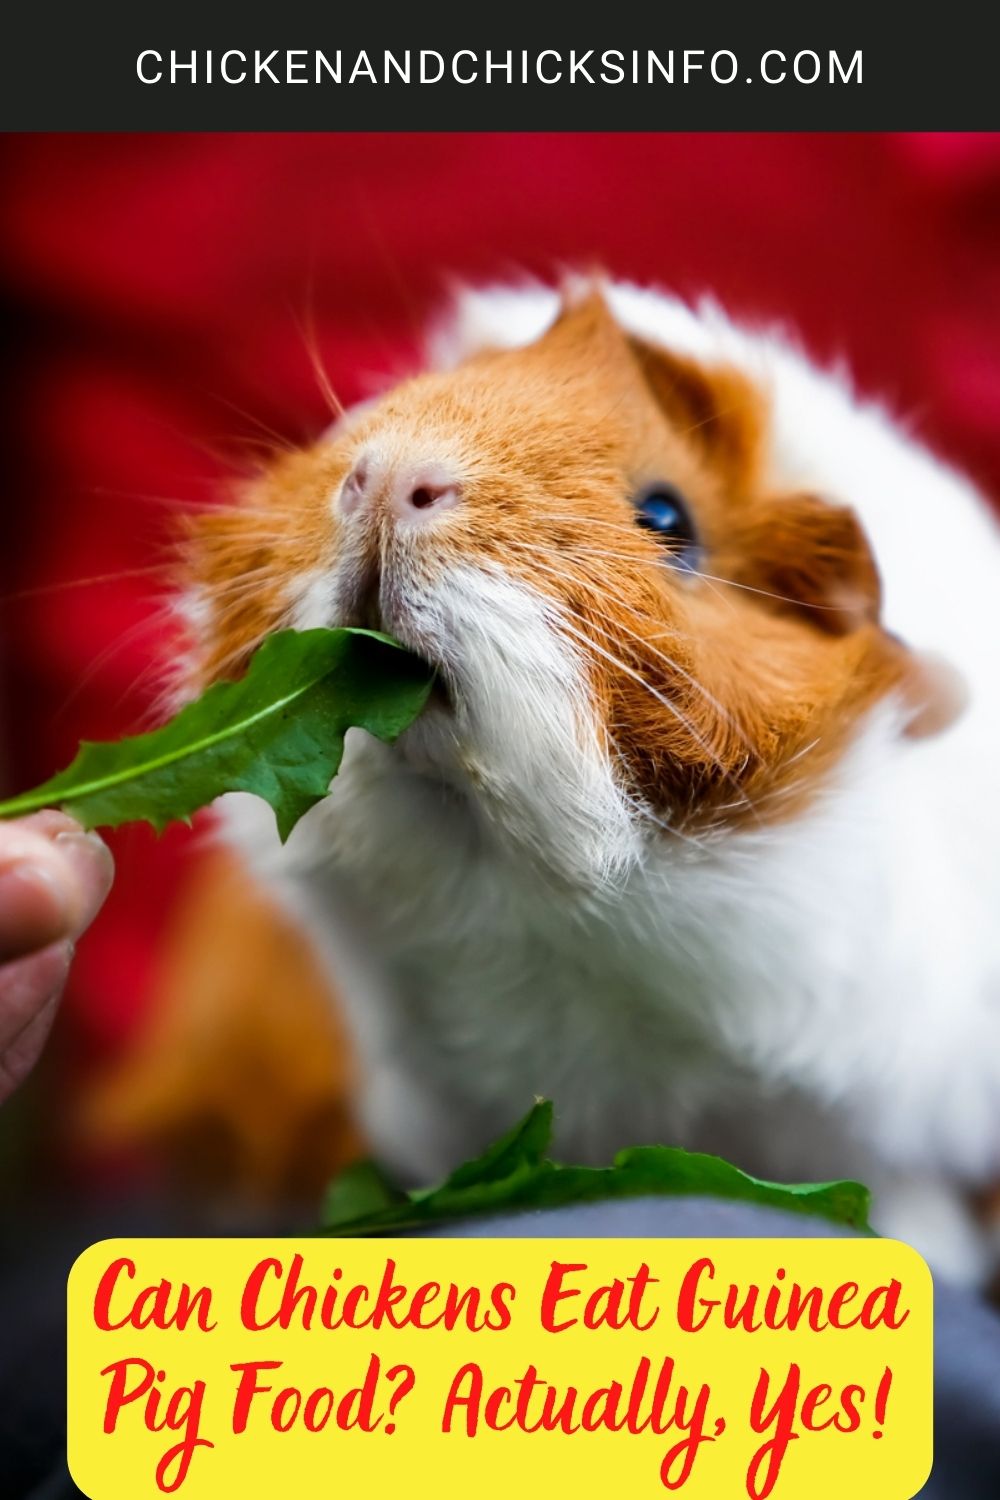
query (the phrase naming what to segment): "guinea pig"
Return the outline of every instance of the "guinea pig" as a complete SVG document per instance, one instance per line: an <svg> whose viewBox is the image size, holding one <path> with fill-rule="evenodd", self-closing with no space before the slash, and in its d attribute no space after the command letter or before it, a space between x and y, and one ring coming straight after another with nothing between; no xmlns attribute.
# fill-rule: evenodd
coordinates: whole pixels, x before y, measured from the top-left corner
<svg viewBox="0 0 1000 1500"><path fill-rule="evenodd" d="M364 625L390 633L437 669L429 707L392 747L352 730L334 788L281 846L268 808L248 797L222 799L224 830L301 922L337 981L360 1057L360 1117L376 1152L404 1181L421 1184L448 1170L510 1125L540 1094L554 1099L558 1156L601 1164L623 1145L660 1142L714 1152L773 1180L859 1177L875 1190L874 1225L917 1245L943 1275L972 1282L987 1275L988 1245L966 1201L1000 1172L1000 549L989 509L970 484L778 335L738 329L720 312L624 284L468 291L430 337L428 370L342 417L313 447L280 456L242 495L191 525L185 587L194 626L188 690L238 672L264 636L281 627Z"/></svg>

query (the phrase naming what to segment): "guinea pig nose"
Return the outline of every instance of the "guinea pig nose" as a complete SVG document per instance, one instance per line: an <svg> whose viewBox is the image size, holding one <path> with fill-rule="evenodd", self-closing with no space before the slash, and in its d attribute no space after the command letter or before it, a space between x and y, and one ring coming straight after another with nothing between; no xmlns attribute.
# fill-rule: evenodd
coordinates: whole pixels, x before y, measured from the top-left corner
<svg viewBox="0 0 1000 1500"><path fill-rule="evenodd" d="M389 504L397 517L408 522L422 522L430 519L434 514L459 504L462 497L461 485L446 469L432 464L422 464L411 467L401 467L391 477L388 494Z"/></svg>

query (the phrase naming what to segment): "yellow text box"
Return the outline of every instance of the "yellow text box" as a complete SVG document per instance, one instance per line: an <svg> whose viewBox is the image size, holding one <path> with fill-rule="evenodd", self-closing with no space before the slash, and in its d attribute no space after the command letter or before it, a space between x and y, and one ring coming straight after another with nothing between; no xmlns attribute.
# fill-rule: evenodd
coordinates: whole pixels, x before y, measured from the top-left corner
<svg viewBox="0 0 1000 1500"><path fill-rule="evenodd" d="M677 1492L696 1500L725 1497L908 1500L924 1484L931 1462L932 1288L927 1267L909 1247L887 1240L175 1240L102 1241L78 1258L69 1279L69 1464L77 1485L94 1500L144 1500L168 1493L201 1500L240 1496L433 1493L438 1497L621 1493L634 1500Z"/></svg>

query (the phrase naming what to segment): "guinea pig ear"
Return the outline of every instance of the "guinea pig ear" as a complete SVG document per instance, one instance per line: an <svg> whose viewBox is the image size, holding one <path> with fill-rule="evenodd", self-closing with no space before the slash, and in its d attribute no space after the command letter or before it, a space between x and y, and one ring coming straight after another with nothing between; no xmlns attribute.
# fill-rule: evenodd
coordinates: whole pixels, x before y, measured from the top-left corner
<svg viewBox="0 0 1000 1500"><path fill-rule="evenodd" d="M763 448L767 421L766 401L764 395L744 373L728 365L706 365L695 359L666 349L634 335L628 335L628 345L645 383L678 435L691 443L710 466L715 469L731 488L748 489L752 486Z"/></svg>
<svg viewBox="0 0 1000 1500"><path fill-rule="evenodd" d="M759 592L763 600L774 612L799 614L821 631L839 636L880 620L881 584L877 567L861 523L850 508L831 504L811 495L787 497L755 508L731 538L733 553L723 570L735 581Z"/></svg>
<svg viewBox="0 0 1000 1500"><path fill-rule="evenodd" d="M880 642L879 655L889 667L907 714L902 733L909 739L929 738L945 731L962 716L968 702L968 688L960 672L944 659L912 648L881 626L881 584L875 560L860 521L851 509L805 495L776 500L759 507L731 536L732 552L716 563L723 575L759 593L760 601L774 612L799 615L820 632L841 636L864 627L876 627L872 638Z"/></svg>
<svg viewBox="0 0 1000 1500"><path fill-rule="evenodd" d="M968 684L958 669L945 659L931 653L911 652L902 681L903 697L912 713L903 731L907 738L918 739L933 737L943 732L962 717L970 698Z"/></svg>
<svg viewBox="0 0 1000 1500"><path fill-rule="evenodd" d="M627 357L626 336L613 314L596 278L566 281L562 288L560 309L554 321L539 340L538 347L562 354L577 354L591 363L610 358L625 361Z"/></svg>

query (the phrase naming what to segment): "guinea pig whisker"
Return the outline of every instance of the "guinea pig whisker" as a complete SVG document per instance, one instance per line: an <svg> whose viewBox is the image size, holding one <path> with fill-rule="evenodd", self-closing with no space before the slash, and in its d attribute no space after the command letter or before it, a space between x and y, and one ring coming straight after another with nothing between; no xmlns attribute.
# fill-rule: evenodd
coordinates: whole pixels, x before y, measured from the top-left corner
<svg viewBox="0 0 1000 1500"><path fill-rule="evenodd" d="M754 813L754 803L716 753L697 732L687 715L661 694L640 674L635 671L613 653L607 652L584 634L575 632L564 619L562 624L583 643L634 678L682 724L726 780L738 791L741 804ZM663 652L653 652L687 680L722 717L736 738L747 750L746 762L753 753L753 747L725 709L704 686ZM607 615L601 615L603 619L630 634L641 644L648 647L646 640ZM589 625L606 639L612 641L615 637L591 620Z"/></svg>
<svg viewBox="0 0 1000 1500"><path fill-rule="evenodd" d="M577 547L569 555L573 557L591 557L600 561L620 561L628 563L634 566L641 561L647 561L629 554L610 551L605 549ZM650 567L659 567L659 560L648 559Z"/></svg>
<svg viewBox="0 0 1000 1500"><path fill-rule="evenodd" d="M236 599L244 595L257 593L262 582L266 580L274 580L278 572L271 564L253 569L248 569L241 577L216 584L210 580L203 580L203 591L216 601Z"/></svg>
<svg viewBox="0 0 1000 1500"><path fill-rule="evenodd" d="M648 638L631 629L618 619L600 611L595 611L598 617L636 641L671 670L685 679L719 715L740 742L750 752L753 748L735 719L705 686L667 653L652 646ZM616 637L610 632L604 630L592 619L591 624L606 640L613 641ZM568 575L538 564L542 570L558 578L565 579ZM604 590L595 590L608 600L613 597Z"/></svg>
<svg viewBox="0 0 1000 1500"><path fill-rule="evenodd" d="M639 562L647 561L651 567L659 568L662 564L662 558L643 558L631 553L616 553L606 549L574 545L570 551L569 555L590 555L608 560L618 560L627 562L634 566ZM637 528L619 523L592 519L588 524L594 526L599 526L625 534L634 540ZM689 565L685 571L691 576L696 576L710 586L714 583L726 583L730 581L706 573ZM567 521L572 518L557 515L549 518L554 520ZM729 603L721 593L712 589L724 603ZM568 555L563 551L560 555Z"/></svg>
<svg viewBox="0 0 1000 1500"><path fill-rule="evenodd" d="M244 528L242 524L231 531L225 530L218 531L215 535L233 539L243 543L272 544L287 538L287 531L282 531L277 529L253 531Z"/></svg>
<svg viewBox="0 0 1000 1500"><path fill-rule="evenodd" d="M565 618L560 621L560 627L591 651L600 656L639 684L679 722L710 761L722 774L725 780L734 781L730 773L711 746L704 740L690 720L679 708L650 684L644 677L615 654L606 650L583 632L576 630Z"/></svg>
<svg viewBox="0 0 1000 1500"><path fill-rule="evenodd" d="M639 819L650 823L676 839L700 851L705 848L707 842L701 834L690 834L656 814L645 799L623 787L621 791L627 803ZM609 743L620 759L625 759L612 734L608 732Z"/></svg>
<svg viewBox="0 0 1000 1500"><path fill-rule="evenodd" d="M799 608L808 608L824 612L837 612L838 605L805 604L800 600L785 595L746 584L733 579L725 578L695 567L687 569L690 576L732 588L741 590L780 602L792 604ZM621 523L592 518L586 523L590 527L597 526L631 536L636 533L633 527ZM579 525L579 518L566 515L552 514L547 519Z"/></svg>
<svg viewBox="0 0 1000 1500"><path fill-rule="evenodd" d="M636 534L636 526L618 522L613 522L595 518L589 518L585 523L588 528L598 526L625 534L634 539ZM554 513L547 513L545 519L547 520L571 524L577 531L580 526L580 517L566 514Z"/></svg>
<svg viewBox="0 0 1000 1500"><path fill-rule="evenodd" d="M221 510L218 502L214 500L186 498L125 490L107 486L91 486L87 489L89 494L102 500L118 500L130 503L145 504L194 513L205 513Z"/></svg>
<svg viewBox="0 0 1000 1500"><path fill-rule="evenodd" d="M297 450L297 445L288 437L280 433L254 414L242 408L235 402L217 392L207 391L208 397L224 406L236 415L249 422L273 445L273 449L280 452L293 453ZM247 441L250 439L237 437L237 441Z"/></svg>
<svg viewBox="0 0 1000 1500"><path fill-rule="evenodd" d="M728 587L741 590L780 602L794 605L798 609L809 609L822 612L839 612L842 607L838 605L828 605L807 602L796 598L742 583L736 580L719 577L692 567L689 571L691 575L707 581L718 583Z"/></svg>
<svg viewBox="0 0 1000 1500"><path fill-rule="evenodd" d="M821 737L816 737L783 762L783 766L786 768L802 759L821 743Z"/></svg>
<svg viewBox="0 0 1000 1500"><path fill-rule="evenodd" d="M638 561L647 561L630 554L612 552L606 549L574 546L568 556L592 556L600 560L623 561L635 566ZM711 588L713 583L727 581L720 579L714 579L712 575L706 574L688 565L685 569L686 574L697 577L703 581L708 582ZM733 608L732 601L727 599L719 590L713 587L712 590L727 607ZM650 567L658 569L662 567L662 558L648 558Z"/></svg>
<svg viewBox="0 0 1000 1500"><path fill-rule="evenodd" d="M269 577L274 577L276 572L274 565L270 563L264 563L251 568L244 569L238 576L226 580L213 589L213 593L220 595L230 591L239 592L249 591L258 579Z"/></svg>
<svg viewBox="0 0 1000 1500"><path fill-rule="evenodd" d="M224 677L228 669L239 665L256 649L273 630L281 629L289 621L287 612L271 623L264 631L259 631L220 658L212 662L213 679Z"/></svg>
<svg viewBox="0 0 1000 1500"><path fill-rule="evenodd" d="M556 568L547 566L540 561L535 564L538 568L563 581L583 583L595 598L612 603L616 603L616 596L601 583L585 562L572 569L573 554L565 552L556 552L528 544L509 541L508 545L517 550L528 553L534 558L547 558L550 564L561 564ZM656 618L645 611L634 610L635 617L657 623ZM679 640L689 640L693 638L688 632L672 631L672 638ZM653 563L652 567L658 567L659 563ZM634 563L636 559L626 559Z"/></svg>
<svg viewBox="0 0 1000 1500"><path fill-rule="evenodd" d="M736 402L728 406L712 410L711 414L683 428L677 429L677 435L683 438L693 434L724 419L740 412L741 408L740 403Z"/></svg>
<svg viewBox="0 0 1000 1500"><path fill-rule="evenodd" d="M748 753L744 759L743 766L747 764L753 751L752 747L739 728L718 701L695 679L678 667L677 669L689 682L719 713L731 729L736 740L745 747ZM730 807L742 806L751 811L755 811L755 804L723 762L701 740L697 740L726 780L739 792L737 800L726 805ZM693 736L694 732L690 725L690 721L684 715L684 722ZM653 691L649 684L645 684L648 690Z"/></svg>
<svg viewBox="0 0 1000 1500"><path fill-rule="evenodd" d="M752 751L753 747L747 739L738 723L724 706L701 682L678 663L668 654L650 646L648 640L618 621L610 621L626 634L649 650L671 670L685 679L718 714L748 751ZM602 635L608 634L601 630Z"/></svg>
<svg viewBox="0 0 1000 1500"><path fill-rule="evenodd" d="M338 420L346 415L345 407L338 397L322 360L314 315L314 310L311 300L301 320L292 314L306 351L314 377L331 414Z"/></svg>
<svg viewBox="0 0 1000 1500"><path fill-rule="evenodd" d="M219 503L207 501L183 502L187 508L202 516L207 516L230 523L237 527L241 527L244 518L249 516L274 523L281 518L273 506L253 506L239 499L232 503ZM158 497L148 497L155 501Z"/></svg>
<svg viewBox="0 0 1000 1500"><path fill-rule="evenodd" d="M172 602L166 602L157 606L141 619L116 636L114 640L94 657L56 710L56 717L66 712L100 672L102 668L110 662L122 651L141 637L145 631L162 630L162 622L174 613ZM149 661L122 698L136 685L142 682L146 675L154 669L156 661Z"/></svg>
<svg viewBox="0 0 1000 1500"><path fill-rule="evenodd" d="M712 584L727 580L717 579L687 564L684 569L686 576L696 576L702 581L708 583L713 593L729 608L734 608L733 603ZM619 554L608 552L603 549L590 549L582 548L574 548L574 552L588 553L600 558L618 559L630 562L634 565L637 559L627 554ZM649 558L650 565L658 569L662 567L662 558Z"/></svg>
<svg viewBox="0 0 1000 1500"><path fill-rule="evenodd" d="M133 578L153 576L164 573L164 564L153 564L147 566L130 568L82 578L76 578L0 594L0 605L79 588L83 588L112 583Z"/></svg>

